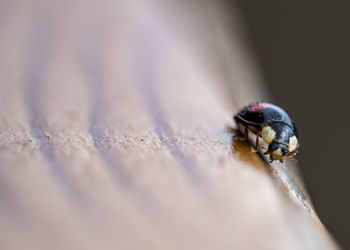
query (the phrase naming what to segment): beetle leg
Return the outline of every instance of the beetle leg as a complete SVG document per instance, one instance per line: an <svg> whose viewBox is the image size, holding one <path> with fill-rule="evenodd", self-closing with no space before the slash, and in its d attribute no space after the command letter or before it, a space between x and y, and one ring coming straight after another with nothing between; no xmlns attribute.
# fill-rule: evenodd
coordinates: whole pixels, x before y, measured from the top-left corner
<svg viewBox="0 0 350 250"><path fill-rule="evenodd" d="M254 152L258 152L260 150L259 139L259 134L257 134L256 137L255 147L256 148L252 147L252 151Z"/></svg>
<svg viewBox="0 0 350 250"><path fill-rule="evenodd" d="M292 157L296 155L298 151L299 150L295 150L287 154L286 158L289 159L294 162L297 162L297 160L293 158Z"/></svg>
<svg viewBox="0 0 350 250"><path fill-rule="evenodd" d="M245 132L244 130L245 136L245 138L248 143L249 139L249 132L248 127L245 127ZM257 152L256 148L255 148L252 146L250 146L251 151L253 152Z"/></svg>
<svg viewBox="0 0 350 250"><path fill-rule="evenodd" d="M258 152L260 150L259 139L259 132L258 134L257 132L256 137L255 147L251 146L251 151L254 152Z"/></svg>
<svg viewBox="0 0 350 250"><path fill-rule="evenodd" d="M298 152L298 150L294 150L294 151L288 153L287 156L290 157L295 156Z"/></svg>
<svg viewBox="0 0 350 250"><path fill-rule="evenodd" d="M249 134L248 127L245 127L244 132L245 140L248 141L249 139Z"/></svg>
<svg viewBox="0 0 350 250"><path fill-rule="evenodd" d="M282 164L283 162L283 158L279 158L279 160Z"/></svg>

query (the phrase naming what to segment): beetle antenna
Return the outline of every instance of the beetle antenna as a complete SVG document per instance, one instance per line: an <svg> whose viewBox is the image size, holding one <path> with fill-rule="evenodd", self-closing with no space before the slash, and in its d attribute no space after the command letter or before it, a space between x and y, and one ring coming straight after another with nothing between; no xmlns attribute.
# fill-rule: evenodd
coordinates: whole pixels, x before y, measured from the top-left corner
<svg viewBox="0 0 350 250"><path fill-rule="evenodd" d="M294 158L290 157L288 158L295 163L298 161Z"/></svg>

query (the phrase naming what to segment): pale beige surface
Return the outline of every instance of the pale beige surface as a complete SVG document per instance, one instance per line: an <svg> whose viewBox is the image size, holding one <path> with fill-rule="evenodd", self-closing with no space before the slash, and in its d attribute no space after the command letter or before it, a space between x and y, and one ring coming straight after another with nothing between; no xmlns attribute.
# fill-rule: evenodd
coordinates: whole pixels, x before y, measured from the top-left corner
<svg viewBox="0 0 350 250"><path fill-rule="evenodd" d="M0 46L0 249L252 249L332 249L334 245L313 210L304 192L295 168L277 163L270 168L255 154L249 151L247 144L233 141L232 116L245 102L265 97L256 71L240 37L238 21L229 26L223 10L213 2L123 1L8 1L1 1Z"/></svg>

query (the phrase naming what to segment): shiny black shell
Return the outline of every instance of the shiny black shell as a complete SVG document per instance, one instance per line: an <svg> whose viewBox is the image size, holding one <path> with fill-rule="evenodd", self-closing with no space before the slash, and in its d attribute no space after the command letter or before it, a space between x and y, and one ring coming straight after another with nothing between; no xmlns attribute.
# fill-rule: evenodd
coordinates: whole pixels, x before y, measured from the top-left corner
<svg viewBox="0 0 350 250"><path fill-rule="evenodd" d="M275 105L269 103L263 102L259 102L257 103L251 104L245 107L234 116L235 121L245 126L252 127L259 131L265 126L268 125L276 132L276 139L282 142L288 143L290 137L294 135L298 138L298 132L295 125L293 121L287 113L281 108Z"/></svg>

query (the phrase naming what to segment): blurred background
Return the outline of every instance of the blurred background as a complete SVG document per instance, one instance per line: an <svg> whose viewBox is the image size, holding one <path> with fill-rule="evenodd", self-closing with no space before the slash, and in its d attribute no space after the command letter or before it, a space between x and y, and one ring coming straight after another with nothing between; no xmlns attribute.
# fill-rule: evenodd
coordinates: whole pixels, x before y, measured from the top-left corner
<svg viewBox="0 0 350 250"><path fill-rule="evenodd" d="M350 218L349 213L350 209L349 194L350 185L349 180L350 170L348 161L350 136L349 131L349 117L350 49L350 1L261 1L239 0L238 4L247 29L247 33L263 74L264 79L273 101L288 110L298 125L302 148L298 157L306 184L315 207L322 221L343 247L349 250L350 242L348 226Z"/></svg>

